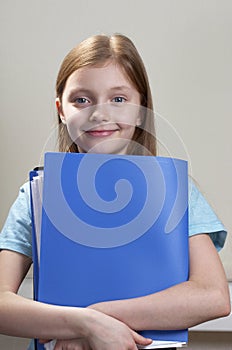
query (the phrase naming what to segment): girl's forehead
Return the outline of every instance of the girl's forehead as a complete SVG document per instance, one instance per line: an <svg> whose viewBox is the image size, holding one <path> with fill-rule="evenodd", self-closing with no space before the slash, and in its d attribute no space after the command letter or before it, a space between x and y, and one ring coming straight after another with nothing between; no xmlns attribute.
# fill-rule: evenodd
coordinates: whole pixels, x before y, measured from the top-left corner
<svg viewBox="0 0 232 350"><path fill-rule="evenodd" d="M116 62L105 62L104 64L92 65L88 65L80 68L73 72L70 76L71 77L72 75L76 75L81 77L84 76L96 74L112 74L116 73L125 77L126 79L126 73L125 75L123 68L119 66L121 65L114 63Z"/></svg>
<svg viewBox="0 0 232 350"><path fill-rule="evenodd" d="M131 88L133 87L124 70L119 65L114 62L108 62L101 65L88 66L82 67L73 72L69 77L66 84L66 88L71 85L76 84L92 84L90 85L98 84L113 85L117 86L118 85L122 85L127 86Z"/></svg>

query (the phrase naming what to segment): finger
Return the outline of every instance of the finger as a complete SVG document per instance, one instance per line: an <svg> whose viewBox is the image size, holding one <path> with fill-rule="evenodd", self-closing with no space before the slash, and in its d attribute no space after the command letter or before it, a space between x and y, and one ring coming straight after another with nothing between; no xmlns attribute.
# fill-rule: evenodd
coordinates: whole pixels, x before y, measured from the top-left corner
<svg viewBox="0 0 232 350"><path fill-rule="evenodd" d="M63 349L62 344L60 341L57 341L55 345L54 350L62 350Z"/></svg>
<svg viewBox="0 0 232 350"><path fill-rule="evenodd" d="M133 338L136 344L142 345L146 346L144 345L148 345L151 344L153 340L149 338L146 338L136 332L132 330L131 330Z"/></svg>
<svg viewBox="0 0 232 350"><path fill-rule="evenodd" d="M56 347L55 345L54 350L69 350L67 349L74 350L90 350L90 348L84 339L74 339L70 340L58 340L56 343Z"/></svg>

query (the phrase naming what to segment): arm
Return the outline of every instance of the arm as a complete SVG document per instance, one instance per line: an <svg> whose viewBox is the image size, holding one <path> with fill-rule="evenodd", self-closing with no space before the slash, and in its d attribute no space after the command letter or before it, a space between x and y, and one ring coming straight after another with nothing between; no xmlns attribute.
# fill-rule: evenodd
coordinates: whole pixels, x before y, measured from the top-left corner
<svg viewBox="0 0 232 350"><path fill-rule="evenodd" d="M45 339L68 339L83 338L89 343L91 350L104 350L110 349L137 350L135 342L145 345L149 344L151 340L147 340L131 330L123 323L103 314L93 310L79 308L58 306L45 304L30 300L17 295L17 291L31 264L31 259L21 254L12 251L3 250L0 253L0 333L15 336Z"/></svg>
<svg viewBox="0 0 232 350"><path fill-rule="evenodd" d="M152 329L161 329L165 330L172 329L181 329L188 328L211 319L226 316L230 313L230 301L228 287L223 267L217 252L209 236L205 234L190 237L190 275L188 281L177 285L160 292L146 296L138 298L100 303L90 306L90 307L123 321L133 329L139 330Z"/></svg>

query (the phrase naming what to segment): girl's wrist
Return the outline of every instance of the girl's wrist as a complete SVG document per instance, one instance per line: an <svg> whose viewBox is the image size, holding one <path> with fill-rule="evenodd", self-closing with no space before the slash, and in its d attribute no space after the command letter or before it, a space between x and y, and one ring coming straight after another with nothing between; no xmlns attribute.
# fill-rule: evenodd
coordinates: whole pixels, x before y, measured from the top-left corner
<svg viewBox="0 0 232 350"><path fill-rule="evenodd" d="M81 337L88 338L91 333L93 332L93 328L96 323L97 319L97 316L98 312L94 310L86 308L81 309L80 307L78 310L78 318L75 322L75 327L76 336ZM78 329L76 329L77 325L78 327Z"/></svg>

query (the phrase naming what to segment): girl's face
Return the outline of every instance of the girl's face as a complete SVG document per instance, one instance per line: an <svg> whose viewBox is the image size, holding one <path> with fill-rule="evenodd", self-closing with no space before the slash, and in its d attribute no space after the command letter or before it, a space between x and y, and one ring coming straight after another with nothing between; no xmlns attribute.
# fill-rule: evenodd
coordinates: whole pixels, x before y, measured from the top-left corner
<svg viewBox="0 0 232 350"><path fill-rule="evenodd" d="M110 63L102 67L86 67L76 70L68 79L62 97L62 103L57 99L57 108L63 122L67 124L68 131L71 138L77 145L80 152L103 153L126 154L128 145L133 136L136 125L141 125L141 119L139 114L140 108L140 95L125 76L122 70L115 63Z"/></svg>

